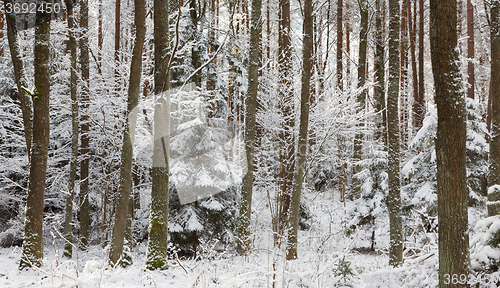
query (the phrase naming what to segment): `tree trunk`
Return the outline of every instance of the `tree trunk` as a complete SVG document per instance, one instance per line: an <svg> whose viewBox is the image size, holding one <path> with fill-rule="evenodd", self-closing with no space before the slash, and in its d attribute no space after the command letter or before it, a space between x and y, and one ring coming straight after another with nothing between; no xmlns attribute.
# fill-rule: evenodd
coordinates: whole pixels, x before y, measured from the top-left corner
<svg viewBox="0 0 500 288"><path fill-rule="evenodd" d="M390 230L389 264L394 267L402 265L402 255L403 249L401 207L400 182L400 141L398 108L400 60L399 57L399 31L400 23L399 14L400 6L398 0L389 0L389 74L387 100L387 121L388 143L388 183L389 189L387 203L389 212Z"/></svg>
<svg viewBox="0 0 500 288"><path fill-rule="evenodd" d="M406 89L407 78L406 63L407 25L407 20L408 16L407 11L408 0L402 0L401 14L400 31L400 73L399 101L400 101L399 107L400 113L399 112L400 122L400 132L401 136L400 141L402 147L406 147L408 139L408 120L406 116L408 115L407 111L408 107L408 97Z"/></svg>
<svg viewBox="0 0 500 288"><path fill-rule="evenodd" d="M337 64L336 68L337 70L337 86L340 91L343 91L343 66L342 61L343 57L342 53L343 53L342 49L343 43L343 29L342 25L343 15L343 1L345 0L338 0L337 3L337 48L337 52L336 56Z"/></svg>
<svg viewBox="0 0 500 288"><path fill-rule="evenodd" d="M86 251L90 238L90 225L89 202L88 196L89 192L89 174L90 152L89 138L90 126L90 112L89 105L90 99L89 80L90 76L89 61L88 18L88 0L82 0L80 3L80 26L82 30L82 35L80 41L80 58L82 78L81 104L83 112L81 118L81 156L82 154L80 172L81 176L80 193L80 233L81 249Z"/></svg>
<svg viewBox="0 0 500 288"><path fill-rule="evenodd" d="M293 186L293 179L295 148L294 137L293 133L295 121L294 115L294 95L293 95L291 74L292 68L291 40L290 31L291 27L290 8L290 2L287 0L280 0L280 8L281 14L279 28L279 73L280 77L279 82L279 95L282 117L283 117L282 130L280 134L281 147L280 152L280 171L279 178L281 194L278 200L278 209L279 213L278 220L278 230L276 235L275 242L280 241L279 237L284 236L288 221L288 216Z"/></svg>
<svg viewBox="0 0 500 288"><path fill-rule="evenodd" d="M416 116L417 121L416 126L418 129L422 127L423 121L425 117L426 112L425 101L425 90L424 86L425 82L424 71L424 37L425 33L424 28L424 0L419 0L419 57L418 72L419 76L418 99L417 118Z"/></svg>
<svg viewBox="0 0 500 288"><path fill-rule="evenodd" d="M474 65L473 60L474 62L475 49L474 44L474 11L471 0L467 0L467 22L468 44L468 85L467 96L472 99L474 99L475 80Z"/></svg>
<svg viewBox="0 0 500 288"><path fill-rule="evenodd" d="M416 0L410 2L408 10L409 17L408 18L410 22L409 27L410 49L411 58L413 93L412 118L413 134L416 134L420 128L422 123L419 119L419 109L420 101L418 97L420 96L418 89L419 88L418 81L418 76L416 58L416 24L417 6ZM411 8L413 5L413 11Z"/></svg>
<svg viewBox="0 0 500 288"><path fill-rule="evenodd" d="M154 122L154 139L152 177L152 202L151 207L146 265L148 269L165 269L167 264L168 209L169 185L169 170L168 155L170 139L169 132L170 119L168 90L169 88L169 76L167 71L169 59L167 52L169 44L168 0L154 0L154 30L155 62L154 87L155 99Z"/></svg>
<svg viewBox="0 0 500 288"><path fill-rule="evenodd" d="M49 116L50 78L49 65L50 52L49 48L50 38L50 26L51 14L37 11L35 22L34 74L35 88L33 97L34 101L33 126L33 144L31 156L28 191L26 207L25 230L20 268L35 266L41 266L43 255L43 218L44 198L49 141Z"/></svg>
<svg viewBox="0 0 500 288"><path fill-rule="evenodd" d="M287 250L287 260L297 259L297 254L298 225L300 216L300 205L302 186L304 177L306 160L309 116L310 96L310 88L312 64L313 28L313 7L312 0L304 0L303 42L302 77L301 98L300 119L297 160L294 178L292 198L290 210L290 229L288 237Z"/></svg>
<svg viewBox="0 0 500 288"><path fill-rule="evenodd" d="M29 162L31 158L31 148L33 129L32 117L33 115L33 105L31 97L26 93L28 86L25 76L23 60L20 49L17 37L18 32L16 26L15 13L6 14L7 35L11 57L13 65L15 78L19 97L21 105L21 108L24 125L24 130L27 152ZM13 3L12 0L5 0L5 4L9 3Z"/></svg>
<svg viewBox="0 0 500 288"><path fill-rule="evenodd" d="M384 44L383 25L386 25L382 21L382 11L381 0L376 0L375 5L376 12L375 35L376 40L375 55L375 85L374 96L376 103L377 123L377 135L376 139L379 140L381 136L385 148L387 145L386 117L387 117L385 100L385 73L384 50Z"/></svg>
<svg viewBox="0 0 500 288"><path fill-rule="evenodd" d="M366 82L366 66L368 23L368 2L365 0L359 0L359 5L361 17L360 32L358 67L358 82L357 87L362 89L362 90L357 97L357 113L361 113L365 110L366 90L364 87ZM354 149L353 158L355 162L361 161L362 157L362 147L363 133L357 130L354 141ZM356 199L360 197L361 193L361 181L354 175L360 172L362 168L359 164L355 163L353 171L354 180L353 183L352 199ZM359 130L363 129L365 123L361 122L357 124Z"/></svg>
<svg viewBox="0 0 500 288"><path fill-rule="evenodd" d="M240 209L240 220L238 248L239 253L243 255L249 252L251 244L250 233L250 226L253 182L254 178L254 155L255 143L257 98L259 77L259 62L261 35L261 18L262 0L252 0L251 26L250 35L250 49L248 75L248 90L245 102L246 107L245 112L245 150L247 161L247 169L242 184L242 199Z"/></svg>
<svg viewBox="0 0 500 288"><path fill-rule="evenodd" d="M490 130L491 136L489 144L489 163L488 186L500 185L500 1L496 0L491 2L491 23L491 70L490 87L491 91L490 95L491 109L490 115L491 122ZM488 194L488 216L500 215L500 189L495 189Z"/></svg>
<svg viewBox="0 0 500 288"><path fill-rule="evenodd" d="M457 1L439 0L431 0L430 4L431 22L430 31L431 55L436 94L435 99L438 111L438 120L436 144L437 168L438 217L439 227L439 287L467 287L468 284L452 283L446 279L451 275L469 275L469 246L468 223L468 191L466 181L466 125L465 96L462 90L462 84L457 45Z"/></svg>
<svg viewBox="0 0 500 288"><path fill-rule="evenodd" d="M115 31L114 40L115 40L114 44L115 58L115 67L114 74L115 72L116 89L119 89L120 85L119 84L119 77L118 64L120 61L120 43L121 25L120 20L121 22L121 0L115 0Z"/></svg>
<svg viewBox="0 0 500 288"><path fill-rule="evenodd" d="M70 90L72 117L72 129L71 146L72 150L70 162L70 175L68 189L68 195L66 199L65 214L65 243L63 255L68 258L72 258L73 238L73 203L75 184L77 172L78 150L79 149L78 142L79 123L78 112L77 85L77 56L74 26L75 19L73 11L73 1L66 1L67 13L67 18L69 34L69 40L71 64L70 79Z"/></svg>

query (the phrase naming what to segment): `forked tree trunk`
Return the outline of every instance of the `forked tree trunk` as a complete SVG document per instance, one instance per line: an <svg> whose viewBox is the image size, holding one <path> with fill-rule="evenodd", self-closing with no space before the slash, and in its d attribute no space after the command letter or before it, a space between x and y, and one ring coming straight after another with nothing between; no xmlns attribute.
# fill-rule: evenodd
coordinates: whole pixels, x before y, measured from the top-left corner
<svg viewBox="0 0 500 288"><path fill-rule="evenodd" d="M256 129L256 118L257 98L259 79L259 62L261 34L261 18L262 0L252 0L251 26L250 35L250 45L248 87L245 103L246 107L245 112L245 129L244 133L245 145L245 152L247 164L247 169L242 182L242 197L240 209L240 215L238 248L238 252L243 255L248 253L251 247L250 226L254 172L254 157Z"/></svg>
<svg viewBox="0 0 500 288"><path fill-rule="evenodd" d="M312 0L305 0L304 4L303 41L302 78L300 116L298 147L295 173L294 178L292 198L290 209L290 228L287 245L287 260L297 259L298 233L298 227L300 215L300 207L302 186L304 177L306 161L307 146L310 98L310 89L312 65L313 31L313 7Z"/></svg>
<svg viewBox="0 0 500 288"><path fill-rule="evenodd" d="M33 143L31 155L28 190L26 202L26 206L25 229L20 268L35 266L41 266L43 255L43 218L44 198L49 140L49 116L50 78L49 64L50 58L50 26L51 14L37 11L35 22L34 74L35 86L33 98L34 98L33 129Z"/></svg>
<svg viewBox="0 0 500 288"><path fill-rule="evenodd" d="M439 287L468 287L467 283L462 284L446 280L451 275L469 275L469 253L468 216L468 192L466 180L466 125L465 94L462 89L462 78L459 63L459 56L457 46L457 1L441 0L430 0L431 23L430 30L431 55L436 95L435 99L438 111L438 119L436 143L437 171L438 218L439 226L438 236L439 254Z"/></svg>
<svg viewBox="0 0 500 288"><path fill-rule="evenodd" d="M389 0L389 74L387 100L387 122L388 144L388 183L389 189L387 203L389 212L390 230L389 264L394 267L402 265L403 240L402 235L401 201L400 188L400 141L398 109L400 60L399 57L399 31L400 23L399 14L400 6L398 0Z"/></svg>

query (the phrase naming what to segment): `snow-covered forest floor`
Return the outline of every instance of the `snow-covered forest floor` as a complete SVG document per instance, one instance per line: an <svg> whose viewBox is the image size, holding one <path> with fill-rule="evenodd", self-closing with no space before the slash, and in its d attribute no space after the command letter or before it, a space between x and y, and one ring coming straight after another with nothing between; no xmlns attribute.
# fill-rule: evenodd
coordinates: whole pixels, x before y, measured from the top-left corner
<svg viewBox="0 0 500 288"><path fill-rule="evenodd" d="M308 220L311 226L309 230L299 232L299 259L292 261L286 261L283 252L274 249L271 228L271 217L264 193L256 193L253 218L254 251L247 257L236 256L236 253L216 251L207 243L203 248L203 253L195 260L170 260L170 269L163 271L149 271L145 269L145 261L146 241L135 247L132 255L133 264L126 268L111 269L108 265L107 251L97 245L91 246L89 252L77 252L71 260L62 257L62 242L56 234L53 241L50 235L45 237L43 267L19 272L18 267L21 251L20 247L0 248L0 287L260 287L276 287L437 287L437 275L438 263L436 237L435 233L426 234L428 245L416 247L417 236L406 238L405 261L401 268L391 268L388 264L387 248L389 240L387 216L377 220L375 238L375 252L365 252L370 245L372 229L361 229L348 237L344 233L350 202L343 203L339 201L339 195L331 192L305 192L304 199L314 216ZM470 214L471 224L479 219L480 215Z"/></svg>

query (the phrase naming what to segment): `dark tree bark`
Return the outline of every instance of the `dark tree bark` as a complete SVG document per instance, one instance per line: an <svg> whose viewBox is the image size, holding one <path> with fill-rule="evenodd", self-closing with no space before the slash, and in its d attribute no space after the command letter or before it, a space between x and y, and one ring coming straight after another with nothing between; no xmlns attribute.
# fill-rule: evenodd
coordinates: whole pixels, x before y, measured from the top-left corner
<svg viewBox="0 0 500 288"><path fill-rule="evenodd" d="M82 33L80 41L80 58L82 79L81 86L81 101L82 106L81 127L81 163L80 172L81 176L80 193L80 239L81 243L80 247L83 251L87 249L90 238L90 225L89 202L88 196L89 192L89 175L90 153L89 133L90 129L90 115L89 106L90 98L89 81L90 77L89 60L89 48L88 29L89 25L88 4L88 0L82 0L80 3L80 26L82 30Z"/></svg>
<svg viewBox="0 0 500 288"><path fill-rule="evenodd" d="M35 85L33 100L34 111L33 116L33 143L31 157L28 189L28 193L26 201L26 207L25 230L20 268L35 266L39 266L42 264L43 252L43 213L47 163L49 140L49 107L50 85L49 59L50 57L50 26L51 14L37 11L35 21L34 75Z"/></svg>
<svg viewBox="0 0 500 288"><path fill-rule="evenodd" d="M418 59L418 80L419 78L418 87L418 98L416 120L417 120L416 125L417 130L422 127L423 121L425 117L426 112L425 101L425 90L424 86L425 82L424 71L424 37L425 33L424 28L424 0L419 0L419 33L419 41L418 48L419 46Z"/></svg>
<svg viewBox="0 0 500 288"><path fill-rule="evenodd" d="M400 141L398 107L400 62L399 55L399 32L400 22L399 15L400 6L398 0L389 0L389 72L387 102L387 122L388 144L388 183L389 189L387 203L389 212L390 230L389 264L392 266L400 266L402 262L403 243L402 230L400 183Z"/></svg>
<svg viewBox="0 0 500 288"><path fill-rule="evenodd" d="M18 94L20 101L22 114L24 125L24 131L28 158L29 162L31 158L31 148L33 128L32 118L33 116L33 105L31 97L26 93L28 86L25 76L23 58L21 54L17 36L18 32L16 26L15 13L6 14L7 36L11 57L13 65L15 78L17 86ZM12 0L5 0L5 4L9 3L13 3Z"/></svg>
<svg viewBox="0 0 500 288"><path fill-rule="evenodd" d="M63 255L68 258L72 258L73 238L73 202L76 178L77 174L78 154L79 121L78 114L77 83L77 58L76 43L74 27L75 18L73 11L73 5L72 1L66 1L67 13L67 19L69 34L69 42L71 63L70 80L70 90L72 117L72 129L71 146L72 150L70 162L70 175L68 189L68 196L66 197L65 216L65 243Z"/></svg>
<svg viewBox="0 0 500 288"><path fill-rule="evenodd" d="M491 65L490 92L491 112L489 113L491 120L490 128L491 136L489 144L489 163L488 186L500 185L500 1L496 0L491 2L490 11L491 15L490 19L491 27ZM488 195L488 216L500 215L500 189L492 189Z"/></svg>
<svg viewBox="0 0 500 288"><path fill-rule="evenodd" d="M121 0L115 0L115 33L114 37L115 43L114 41L115 59L115 76L116 86L118 90L119 88L119 77L118 64L120 61L120 47L121 25Z"/></svg>
<svg viewBox="0 0 500 288"><path fill-rule="evenodd" d="M170 118L168 92L169 86L168 63L170 59L167 52L169 45L169 25L168 16L169 6L168 0L154 0L154 42L155 56L154 87L155 99L154 124L154 139L152 177L152 203L151 207L146 265L148 269L165 269L167 264L168 207L169 183L169 171L168 154L170 138L168 133L169 121Z"/></svg>
<svg viewBox="0 0 500 288"><path fill-rule="evenodd" d="M467 56L468 58L468 86L467 95L469 98L474 99L475 79L474 65L473 60L474 62L475 49L474 44L475 46L474 39L474 11L471 0L467 0L467 22L468 44Z"/></svg>
<svg viewBox="0 0 500 288"><path fill-rule="evenodd" d="M409 20L410 21L409 26L410 50L411 58L412 78L413 93L412 118L413 134L415 135L421 127L421 123L419 112L420 101L419 97L420 95L418 89L419 89L418 78L417 66L416 55L416 25L417 5L416 0L412 0L408 8ZM410 8L413 7L413 10Z"/></svg>
<svg viewBox="0 0 500 288"><path fill-rule="evenodd" d="M120 260L122 256L124 239L128 213L129 209L130 199L132 184L132 169L133 147L137 114L137 108L141 83L142 61L142 53L146 30L145 23L145 18L146 14L145 7L145 0L134 0L136 35L131 63L126 120L124 129L120 171L120 184L116 202L116 207L115 220L113 228L113 233L111 242L110 259L111 264L115 265L120 264Z"/></svg>
<svg viewBox="0 0 500 288"><path fill-rule="evenodd" d="M247 169L242 182L242 199L240 209L240 220L238 250L240 254L245 254L249 252L251 244L250 233L250 226L252 198L254 174L254 156L255 144L257 96L259 80L259 62L261 35L261 20L262 0L252 0L251 26L250 35L250 45L248 86L248 90L245 102L246 107L245 112L245 149L247 164Z"/></svg>
<svg viewBox="0 0 500 288"><path fill-rule="evenodd" d="M295 173L294 178L292 198L290 210L290 228L287 245L287 260L297 259L297 250L298 226L300 214L300 207L302 186L304 178L306 159L307 147L310 98L310 88L312 66L313 30L313 7L312 0L304 0L303 40L302 79L300 117L298 147Z"/></svg>
<svg viewBox="0 0 500 288"><path fill-rule="evenodd" d="M462 84L457 45L457 2L445 0L430 0L431 21L430 30L431 55L436 94L435 99L438 111L438 120L436 146L437 166L437 180L439 236L439 287L467 287L467 284L453 283L446 281L446 275L469 275L469 246L468 223L468 191L466 181L466 123L465 96L462 90Z"/></svg>
<svg viewBox="0 0 500 288"><path fill-rule="evenodd" d="M344 90L343 89L343 62L342 64L343 58L342 52L343 40L343 1L345 0L338 0L337 3L337 51L336 58L337 62L336 66L337 74L337 86L340 91Z"/></svg>
<svg viewBox="0 0 500 288"><path fill-rule="evenodd" d="M280 9L281 15L279 23L279 50L278 69L280 77L279 82L279 94L281 113L283 118L282 129L280 133L281 148L280 149L280 168L279 179L281 194L278 200L278 230L275 236L275 242L279 241L280 237L284 236L288 221L289 210L293 185L295 146L294 134L293 133L295 122L293 102L294 98L292 87L291 73L292 69L291 38L290 34L291 26L290 4L289 0L280 0Z"/></svg>
<svg viewBox="0 0 500 288"><path fill-rule="evenodd" d="M366 66L368 23L368 2L365 0L359 0L359 5L361 17L359 46L357 80L358 80L357 87L359 88L363 88L362 90L357 97L357 112L361 113L365 110L366 92L364 88L366 81ZM358 131L357 130L354 141L354 150L353 157L356 162L362 160L362 145L363 133ZM358 178L354 178L353 183L353 195L350 196L354 199L359 198L361 194L361 182ZM362 167L355 163L354 168L353 175L361 172ZM363 129L364 125L362 122L357 124L358 129Z"/></svg>
<svg viewBox="0 0 500 288"><path fill-rule="evenodd" d="M374 91L374 97L376 101L376 113L381 115L377 115L377 135L376 139L379 140L382 136L382 142L386 148L387 146L387 137L386 122L387 118L385 91L385 73L384 50L385 46L384 44L383 25L386 26L382 21L382 9L381 0L376 0L375 5L376 12L375 35L376 42L375 53L375 81L376 85Z"/></svg>

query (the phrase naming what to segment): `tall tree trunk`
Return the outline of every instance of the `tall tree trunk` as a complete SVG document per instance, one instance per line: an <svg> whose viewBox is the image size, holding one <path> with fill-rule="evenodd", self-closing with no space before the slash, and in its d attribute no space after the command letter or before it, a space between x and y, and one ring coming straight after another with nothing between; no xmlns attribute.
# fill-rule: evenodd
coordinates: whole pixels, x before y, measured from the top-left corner
<svg viewBox="0 0 500 288"><path fill-rule="evenodd" d="M115 67L114 74L115 72L116 89L119 89L120 86L119 81L119 77L118 64L120 61L120 46L121 24L121 0L115 0L115 33L114 37L115 43L114 41L115 61Z"/></svg>
<svg viewBox="0 0 500 288"><path fill-rule="evenodd" d="M68 189L68 196L66 197L65 216L65 243L63 255L68 258L72 258L73 238L73 203L75 184L77 174L78 154L79 150L78 141L79 124L78 111L77 86L77 56L74 26L75 19L73 11L73 1L66 1L67 12L68 16L67 18L69 34L69 40L71 64L70 79L70 90L72 118L72 129L71 146L72 150L70 162L70 175Z"/></svg>
<svg viewBox="0 0 500 288"><path fill-rule="evenodd" d="M111 244L110 256L109 256L111 264L115 265L120 264L120 259L122 256L124 239L130 200L131 189L132 185L132 170L133 146L137 116L138 102L141 83L142 61L142 53L146 30L145 23L145 0L134 0L136 35L131 63L126 121L124 129L122 151L121 155L120 184L116 202L116 211Z"/></svg>
<svg viewBox="0 0 500 288"><path fill-rule="evenodd" d="M376 139L379 140L382 136L382 142L386 148L387 146L387 139L386 122L387 116L385 100L385 79L384 42L383 27L386 24L382 22L382 9L381 0L376 0L375 5L376 12L375 35L376 40L375 55L375 84L374 97L376 101L376 113L382 115L377 115L377 135Z"/></svg>
<svg viewBox="0 0 500 288"><path fill-rule="evenodd" d="M169 107L169 97L168 92L169 86L168 63L170 58L167 53L169 45L169 25L168 16L169 6L168 0L154 0L154 30L155 62L154 87L155 99L154 122L154 139L152 177L152 202L150 216L149 233L146 264L148 269L165 269L167 264L168 209L169 187L169 170L168 155L170 139L168 128L170 116Z"/></svg>
<svg viewBox="0 0 500 288"><path fill-rule="evenodd" d="M491 138L489 144L489 163L488 186L500 185L500 0L491 1L491 15L490 19L491 27L491 70L490 87L491 91L490 95L491 109L491 124L490 128ZM488 193L488 216L500 215L500 189L494 189Z"/></svg>
<svg viewBox="0 0 500 288"><path fill-rule="evenodd" d="M457 2L446 0L430 0L431 23L430 30L431 55L436 94L435 99L438 111L438 120L436 144L437 168L437 180L439 237L439 287L467 287L467 284L453 283L446 279L451 275L469 275L469 246L468 223L468 191L466 181L466 125L465 96L462 90L462 78L459 63L459 56L457 48Z"/></svg>
<svg viewBox="0 0 500 288"><path fill-rule="evenodd" d="M98 64L100 68L102 65L102 58L103 40L103 12L102 7L103 9L102 1L104 0L99 0L98 13L98 60ZM101 69L97 70L100 71L101 71Z"/></svg>
<svg viewBox="0 0 500 288"><path fill-rule="evenodd" d="M415 135L419 130L421 126L419 119L419 108L420 102L418 97L420 96L418 89L419 88L418 79L417 65L416 58L416 25L417 5L416 0L411 0L408 10L410 24L409 25L410 47L411 60L412 74L413 97L412 118L413 134ZM411 8L413 5L413 11Z"/></svg>
<svg viewBox="0 0 500 288"><path fill-rule="evenodd" d="M399 54L399 31L400 23L399 14L400 6L398 0L389 0L389 72L387 102L387 122L388 144L388 183L389 189L387 203L389 212L390 230L389 264L392 266L400 266L402 263L403 241L402 234L402 226L400 184L400 141L398 108L400 63Z"/></svg>
<svg viewBox="0 0 500 288"><path fill-rule="evenodd" d="M421 126L422 128L423 120L425 117L426 112L425 101L425 90L424 86L425 82L424 71L424 37L425 33L424 28L424 0L419 0L419 54L418 75L419 81L418 94L418 102L417 115L416 117L417 121L416 126L418 130Z"/></svg>
<svg viewBox="0 0 500 288"><path fill-rule="evenodd" d="M293 191L290 212L290 229L288 237L287 250L287 260L297 259L297 248L298 226L300 215L300 204L302 187L305 170L307 147L310 98L310 88L312 64L313 32L313 7L312 0L305 0L304 3L303 41L302 78L301 97L300 120L298 146L295 175L294 176Z"/></svg>
<svg viewBox="0 0 500 288"><path fill-rule="evenodd" d="M288 221L288 217L291 198L291 194L293 187L293 179L295 148L295 142L293 133L295 120L293 111L294 97L292 89L291 73L292 69L291 41L290 30L291 32L290 4L289 0L280 0L280 10L281 14L279 28L279 73L280 77L279 84L279 95L282 117L283 117L282 130L280 134L281 147L280 152L280 173L279 177L281 196L278 200L279 213L278 220L278 229L276 237L282 237L284 236ZM275 237L275 242L282 240Z"/></svg>
<svg viewBox="0 0 500 288"><path fill-rule="evenodd" d="M469 98L474 99L475 80L474 65L473 60L474 62L475 49L474 44L475 46L474 39L474 11L473 6L471 0L467 0L467 22L468 44L468 56L467 54L468 60L468 86L467 95Z"/></svg>
<svg viewBox="0 0 500 288"><path fill-rule="evenodd" d="M80 193L80 233L81 249L86 250L90 239L90 225L89 202L88 196L89 192L89 175L90 153L89 137L90 125L90 111L89 107L90 97L89 81L90 77L89 60L89 51L88 28L89 27L88 4L88 0L82 0L80 3L80 26L82 30L82 33L80 41L80 58L82 78L81 102L82 106L81 129L81 156L82 154L80 172L81 176Z"/></svg>
<svg viewBox="0 0 500 288"><path fill-rule="evenodd" d="M358 67L358 82L357 87L362 89L362 90L357 97L357 112L362 114L365 109L366 91L364 87L366 82L366 66L368 23L368 4L367 0L359 0L359 5L361 17L360 32ZM353 155L354 161L359 162L362 158L362 147L363 133L357 130L354 141L354 151ZM354 178L353 185L353 199L359 198L361 194L361 181L354 175L361 172L362 167L356 163L353 170L353 174ZM359 130L363 129L365 123L360 123L356 124Z"/></svg>
<svg viewBox="0 0 500 288"><path fill-rule="evenodd" d="M343 21L343 1L345 0L338 0L337 3L337 52L336 56L337 62L336 66L337 74L337 86L340 91L344 90L343 89L343 66L342 62L343 58L342 52L343 53L342 49L343 43L343 29L342 25Z"/></svg>
<svg viewBox="0 0 500 288"><path fill-rule="evenodd" d="M42 264L43 252L43 218L44 198L49 141L49 107L50 85L49 59L50 57L50 26L51 14L37 11L35 21L34 75L35 88L33 97L34 101L33 126L33 143L31 157L28 190L26 205L25 230L20 268L35 266L39 266Z"/></svg>
<svg viewBox="0 0 500 288"><path fill-rule="evenodd" d="M20 52L20 47L19 47L15 14L11 13L6 15L7 33L7 40L8 38L10 52L13 65L15 78L19 97L21 105L21 108L24 125L24 132L26 144L28 158L29 162L31 158L31 148L33 129L32 116L33 118L33 105L31 97L26 93L28 86L25 76L23 58ZM5 4L9 3L13 3L12 0L5 0Z"/></svg>
<svg viewBox="0 0 500 288"><path fill-rule="evenodd" d="M408 97L406 88L407 80L406 60L407 28L407 20L408 16L407 12L408 0L402 0L401 14L400 31L400 84L399 91L400 95L399 98L400 104L399 108L400 112L399 114L400 120L400 131L401 137L400 139L402 147L406 147L407 142L408 138L408 120L406 116L408 115L407 111Z"/></svg>
<svg viewBox="0 0 500 288"><path fill-rule="evenodd" d="M242 182L242 199L240 209L240 220L238 250L240 254L245 254L249 252L251 244L250 233L250 226L253 182L254 178L254 155L255 143L257 98L259 79L259 63L261 32L261 20L262 0L252 0L251 24L250 37L250 49L248 75L248 90L245 102L246 107L245 112L245 149L247 164L247 169Z"/></svg>
<svg viewBox="0 0 500 288"><path fill-rule="evenodd" d="M345 6L346 10L345 15L346 16L344 20L345 26L346 32L345 30L346 38L346 46L345 50L346 50L347 59L350 59L350 29L351 31L350 24L350 8L349 1L345 1ZM347 85L350 85L351 79L351 74L350 67L351 69L350 61L346 63L346 70L345 77L343 78L347 79Z"/></svg>

